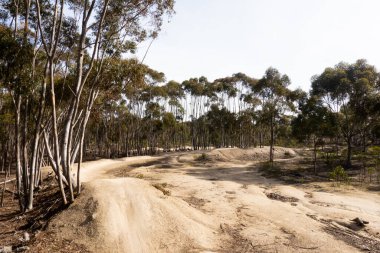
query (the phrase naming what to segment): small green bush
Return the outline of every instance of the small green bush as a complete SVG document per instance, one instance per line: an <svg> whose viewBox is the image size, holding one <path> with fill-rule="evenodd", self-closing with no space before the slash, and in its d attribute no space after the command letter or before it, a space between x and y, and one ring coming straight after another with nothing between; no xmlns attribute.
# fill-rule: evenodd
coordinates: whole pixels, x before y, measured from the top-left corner
<svg viewBox="0 0 380 253"><path fill-rule="evenodd" d="M373 146L368 148L369 153L375 155L379 155L380 157L380 146Z"/></svg>
<svg viewBox="0 0 380 253"><path fill-rule="evenodd" d="M331 173L330 171L330 178L336 182L348 182L348 178L349 179L347 174L343 167L339 165L340 166L335 167Z"/></svg>
<svg viewBox="0 0 380 253"><path fill-rule="evenodd" d="M161 191L164 195L169 196L171 195L171 192L168 190L164 188L167 187L167 183L155 183L157 184L153 184L152 186Z"/></svg>
<svg viewBox="0 0 380 253"><path fill-rule="evenodd" d="M376 172L376 168L374 167L368 167L367 170L367 172L370 178L370 183L372 183L372 177L375 173Z"/></svg>
<svg viewBox="0 0 380 253"><path fill-rule="evenodd" d="M201 155L196 158L196 161L205 162L205 161L209 161L210 159L210 158L206 153L202 153Z"/></svg>

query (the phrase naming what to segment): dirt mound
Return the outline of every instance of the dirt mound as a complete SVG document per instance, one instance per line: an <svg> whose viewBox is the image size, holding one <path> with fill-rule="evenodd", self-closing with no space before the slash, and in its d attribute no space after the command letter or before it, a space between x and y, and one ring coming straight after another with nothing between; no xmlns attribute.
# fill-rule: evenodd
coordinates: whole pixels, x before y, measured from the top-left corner
<svg viewBox="0 0 380 253"><path fill-rule="evenodd" d="M212 151L208 154L211 158L221 161L239 160L244 161L263 161L269 159L269 147L265 146L267 147L259 148L244 149L236 148L226 148L216 149ZM282 159L291 158L297 156L293 149L280 147L274 147L274 159Z"/></svg>
<svg viewBox="0 0 380 253"><path fill-rule="evenodd" d="M100 179L87 184L85 190L78 200L67 210L59 215L50 225L48 233L52 233L64 240L73 240L91 252L160 252L205 251L216 246L215 233L218 228L217 223L201 212L191 207L185 201L165 195L145 181L131 178L119 178L117 179Z"/></svg>

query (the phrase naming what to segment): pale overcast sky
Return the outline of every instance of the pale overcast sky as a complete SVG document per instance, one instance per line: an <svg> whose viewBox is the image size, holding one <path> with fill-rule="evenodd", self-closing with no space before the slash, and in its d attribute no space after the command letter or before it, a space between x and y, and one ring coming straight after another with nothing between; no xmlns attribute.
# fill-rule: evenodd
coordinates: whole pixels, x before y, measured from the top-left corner
<svg viewBox="0 0 380 253"><path fill-rule="evenodd" d="M163 29L157 40L153 42L144 63L157 70L164 72L168 80L182 81L192 77L206 76L211 81L216 78L228 76L237 72L242 72L259 79L270 65L290 76L292 83L291 88L300 87L309 90L311 76L322 72L325 67L332 66L341 61L352 62L360 58L365 58L372 64L380 68L380 0L176 0L176 14L171 18L171 22L164 24ZM140 57L145 53L147 45L140 45Z"/></svg>

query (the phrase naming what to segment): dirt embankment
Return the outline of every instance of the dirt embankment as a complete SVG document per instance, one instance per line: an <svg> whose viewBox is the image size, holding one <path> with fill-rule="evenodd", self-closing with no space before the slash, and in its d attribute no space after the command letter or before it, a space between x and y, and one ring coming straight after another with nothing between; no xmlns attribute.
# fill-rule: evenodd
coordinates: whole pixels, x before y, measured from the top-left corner
<svg viewBox="0 0 380 253"><path fill-rule="evenodd" d="M58 218L51 222L49 232L68 240L85 246L90 252L178 252L189 249L193 249L193 245L198 245L200 250L213 244L215 237L213 233L217 225L199 210L190 208L186 202L167 197L148 183L138 179L130 178L120 178L116 179L102 179L94 181L87 186L83 196Z"/></svg>
<svg viewBox="0 0 380 253"><path fill-rule="evenodd" d="M231 148L216 149L210 152L209 155L223 161L227 162L232 160L237 161L264 161L269 159L269 147L266 146L262 148L247 149ZM297 154L293 149L280 147L274 147L274 155L276 159L287 159L295 157Z"/></svg>
<svg viewBox="0 0 380 253"><path fill-rule="evenodd" d="M365 250L380 252L380 208L379 195L350 190L328 188L315 185L301 186L285 185L278 181L262 177L254 162L267 159L268 148L247 150L233 149L218 149L207 153L204 160L200 159L202 152L170 154L160 157L145 157L117 160L107 160L85 164L83 172L84 192L73 205L52 220L47 231L40 233L45 242L74 242L82 247L84 252L291 252L358 252ZM297 155L291 149L277 148L275 157L289 159ZM351 219L360 217L371 222L363 229L353 230ZM49 253L53 246L46 243L31 249Z"/></svg>

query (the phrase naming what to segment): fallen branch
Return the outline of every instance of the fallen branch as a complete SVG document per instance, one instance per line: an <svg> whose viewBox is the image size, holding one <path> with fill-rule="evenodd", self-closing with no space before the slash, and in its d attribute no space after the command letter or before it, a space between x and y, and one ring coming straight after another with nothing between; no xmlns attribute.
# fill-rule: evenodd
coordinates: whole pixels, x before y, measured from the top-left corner
<svg viewBox="0 0 380 253"><path fill-rule="evenodd" d="M299 246L294 244L292 244L284 243L285 247L286 246L297 248L308 250L314 250L320 248L320 246L308 247Z"/></svg>
<svg viewBox="0 0 380 253"><path fill-rule="evenodd" d="M1 184L12 182L16 180L16 178L14 178L12 179L6 180L0 183Z"/></svg>
<svg viewBox="0 0 380 253"><path fill-rule="evenodd" d="M257 247L265 247L270 246L275 244L276 243L262 244L258 244L254 245L252 244L254 243L250 242L251 247L254 249Z"/></svg>

